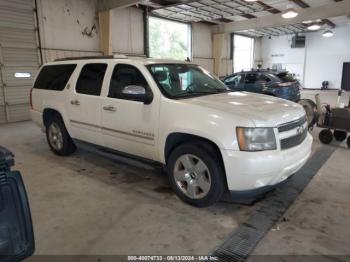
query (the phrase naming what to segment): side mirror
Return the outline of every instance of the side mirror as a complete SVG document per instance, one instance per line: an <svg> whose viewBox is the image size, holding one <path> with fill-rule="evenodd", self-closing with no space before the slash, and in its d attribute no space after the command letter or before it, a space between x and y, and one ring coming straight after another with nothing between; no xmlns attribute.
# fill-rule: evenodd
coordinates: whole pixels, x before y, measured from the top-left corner
<svg viewBox="0 0 350 262"><path fill-rule="evenodd" d="M0 146L0 262L20 261L32 255L35 247L33 230L30 210L24 184L21 175L18 171L11 171L10 167L14 165L14 161L12 153Z"/></svg>
<svg viewBox="0 0 350 262"><path fill-rule="evenodd" d="M130 86L125 86L123 90L122 91L122 95L125 99L142 102L145 104L149 104L151 103L153 99L153 95L151 92L147 92L145 87L141 86L133 85L128 85Z"/></svg>

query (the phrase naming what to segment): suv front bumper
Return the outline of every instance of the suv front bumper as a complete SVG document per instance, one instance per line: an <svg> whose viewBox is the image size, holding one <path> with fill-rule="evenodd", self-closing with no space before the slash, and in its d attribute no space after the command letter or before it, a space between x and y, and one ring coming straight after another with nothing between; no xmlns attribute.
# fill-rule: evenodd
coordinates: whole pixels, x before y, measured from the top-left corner
<svg viewBox="0 0 350 262"><path fill-rule="evenodd" d="M265 151L259 152L248 152L228 150L221 150L226 173L227 182L229 191L246 192L249 196L249 191L259 191L265 188L270 188L284 181L303 167L307 161L311 154L311 148L313 139L309 132L303 143L293 148L286 150Z"/></svg>

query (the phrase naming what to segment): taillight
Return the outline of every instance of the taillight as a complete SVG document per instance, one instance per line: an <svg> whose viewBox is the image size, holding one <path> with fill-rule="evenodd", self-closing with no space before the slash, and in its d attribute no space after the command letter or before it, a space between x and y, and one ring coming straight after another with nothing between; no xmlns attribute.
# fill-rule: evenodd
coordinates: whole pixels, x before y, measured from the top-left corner
<svg viewBox="0 0 350 262"><path fill-rule="evenodd" d="M30 90L30 108L33 109L32 95L33 89L32 87Z"/></svg>

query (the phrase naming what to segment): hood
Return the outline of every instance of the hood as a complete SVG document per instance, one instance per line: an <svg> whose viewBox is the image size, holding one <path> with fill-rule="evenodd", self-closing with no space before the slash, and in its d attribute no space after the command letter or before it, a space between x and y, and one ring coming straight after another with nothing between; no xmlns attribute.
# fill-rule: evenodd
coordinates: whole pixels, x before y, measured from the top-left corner
<svg viewBox="0 0 350 262"><path fill-rule="evenodd" d="M204 96L188 99L184 99L182 102L205 107L221 111L249 119L250 121L254 122L256 127L276 127L279 125L297 120L304 116L305 114L303 107L298 104L282 99L270 96L246 92L231 92L226 93Z"/></svg>

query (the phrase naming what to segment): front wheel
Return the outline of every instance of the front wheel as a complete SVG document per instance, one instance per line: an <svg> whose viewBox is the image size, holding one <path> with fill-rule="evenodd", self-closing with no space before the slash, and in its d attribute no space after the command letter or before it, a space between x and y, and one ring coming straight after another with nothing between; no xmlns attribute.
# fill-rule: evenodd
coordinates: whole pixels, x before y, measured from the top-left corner
<svg viewBox="0 0 350 262"><path fill-rule="evenodd" d="M170 183L173 189L179 198L185 202L197 207L206 207L214 204L220 200L225 190L225 183L223 167L215 149L210 150L211 147L204 147L199 143L197 144L184 144L177 147L170 155L167 166L167 172Z"/></svg>
<svg viewBox="0 0 350 262"><path fill-rule="evenodd" d="M347 144L350 150L350 135L347 140Z"/></svg>
<svg viewBox="0 0 350 262"><path fill-rule="evenodd" d="M76 147L74 143L68 133L63 122L60 117L57 116L50 118L46 126L46 135L48 143L52 151L56 154L61 156L65 156L70 154L74 152L76 149Z"/></svg>

